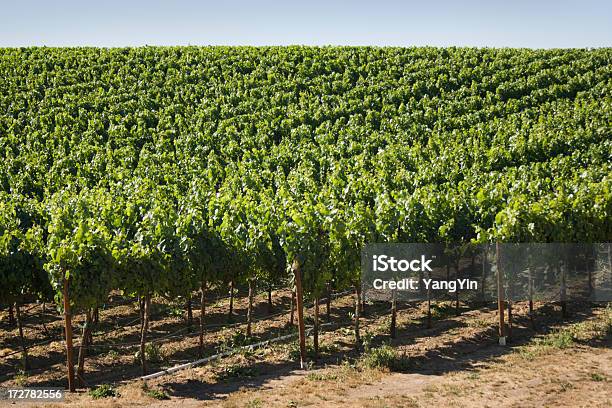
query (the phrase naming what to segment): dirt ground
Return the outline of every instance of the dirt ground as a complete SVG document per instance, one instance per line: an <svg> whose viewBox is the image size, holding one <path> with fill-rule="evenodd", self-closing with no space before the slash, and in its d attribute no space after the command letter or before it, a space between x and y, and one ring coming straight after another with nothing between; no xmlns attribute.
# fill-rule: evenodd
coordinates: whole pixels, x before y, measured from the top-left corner
<svg viewBox="0 0 612 408"><path fill-rule="evenodd" d="M535 328L527 317L526 304L515 304L512 339L508 346L498 346L496 334L497 311L491 306L471 310L465 304L458 317L450 304L436 305L432 327L427 329L425 304L402 305L398 313L398 337L389 340L388 303L367 304L360 331L367 347L374 348L388 343L402 363L401 369L363 367L361 356L353 350L353 333L349 315L353 309L352 296L346 295L332 301L332 315L327 319L322 306L322 321L328 324L321 335L321 357L302 371L296 361L296 341L270 345L250 351L241 351L221 360L150 380L145 385L138 379L140 368L134 358L137 347L104 346L137 342L139 332L137 304L118 299L101 314L101 324L93 341L100 349L92 349L86 364L86 380L90 387L110 382L120 396L94 400L85 388L68 397L60 406L118 407L122 406L187 407L299 407L304 406L391 407L458 406L469 407L612 406L612 309L603 305L572 305L569 318L562 319L559 308L549 305L536 305ZM47 311L47 315L33 314L25 319L27 340L31 345L57 335L58 341L30 348L31 366L27 376L19 372L19 354L1 357L19 349L15 329L9 329L3 319L0 328L0 386L65 386L65 367L60 318ZM175 305L161 304L154 311L151 338L160 340L158 351L163 358L152 366L152 371L197 359L197 326L190 335ZM242 330L247 299L237 297L235 306L237 326L226 327L228 299L209 300L205 341L208 354L245 344L235 331ZM264 293L256 298L256 315L260 318L254 325L254 342L296 331L288 323L289 291L277 291L272 294L275 304L270 318ZM29 404L48 407L54 404ZM193 305L196 319L198 306Z"/></svg>

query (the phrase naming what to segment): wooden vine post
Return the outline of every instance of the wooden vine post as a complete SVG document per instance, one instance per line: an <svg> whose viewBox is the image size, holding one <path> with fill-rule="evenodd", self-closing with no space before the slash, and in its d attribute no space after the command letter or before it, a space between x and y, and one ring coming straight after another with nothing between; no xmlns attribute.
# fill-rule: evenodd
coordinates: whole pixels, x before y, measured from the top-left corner
<svg viewBox="0 0 612 408"><path fill-rule="evenodd" d="M300 358L300 367L303 368L305 367L306 358L305 327L304 321L303 302L303 293L301 277L301 273L300 266L297 260L294 259L292 267L294 275L297 308L298 328L299 336Z"/></svg>
<svg viewBox="0 0 612 408"><path fill-rule="evenodd" d="M497 274L497 285L498 303L499 325L499 341L501 345L505 345L505 338L504 307L504 292L503 283L501 256L500 247L499 243L496 243L496 252Z"/></svg>
<svg viewBox="0 0 612 408"><path fill-rule="evenodd" d="M330 319L331 313L331 283L328 281L326 284L326 318L329 322Z"/></svg>
<svg viewBox="0 0 612 408"><path fill-rule="evenodd" d="M92 313L91 309L87 309L86 313L81 342L77 362L77 379L80 386L85 386L84 373L84 367L85 359L87 352L87 348L90 344L91 333L92 329L93 322Z"/></svg>
<svg viewBox="0 0 612 408"><path fill-rule="evenodd" d="M190 294L187 298L186 302L187 316L187 320L188 332L190 333L192 332L193 320L193 316L192 299Z"/></svg>
<svg viewBox="0 0 612 408"><path fill-rule="evenodd" d="M273 309L272 292L272 285L270 284L269 283L267 291L268 299L268 314L272 314Z"/></svg>
<svg viewBox="0 0 612 408"><path fill-rule="evenodd" d="M233 314L234 294L234 282L232 279L229 284L229 290L230 294L229 305L228 318L228 322L233 322Z"/></svg>
<svg viewBox="0 0 612 408"><path fill-rule="evenodd" d="M248 282L248 300L247 317L247 321L246 336L251 338L252 334L252 322L253 308L254 286L254 279L249 277Z"/></svg>
<svg viewBox="0 0 612 408"><path fill-rule="evenodd" d="M361 294L360 287L360 283L355 284L355 317L354 324L355 346L354 344L355 350L359 351L361 346L360 329L360 318L361 300L360 298Z"/></svg>
<svg viewBox="0 0 612 408"><path fill-rule="evenodd" d="M9 324L12 328L15 324L15 318L14 311L12 303L10 306L9 304L8 313Z"/></svg>
<svg viewBox="0 0 612 408"><path fill-rule="evenodd" d="M204 329L205 307L205 301L206 285L204 280L202 280L200 290L200 297L201 301L200 306L199 332L199 357L202 358L204 350L204 340L203 342L204 334Z"/></svg>
<svg viewBox="0 0 612 408"><path fill-rule="evenodd" d="M359 292L359 296L361 300L360 307L360 314L361 316L365 316L366 314L366 309L365 304L366 306L365 290L363 290L360 284L358 288Z"/></svg>
<svg viewBox="0 0 612 408"><path fill-rule="evenodd" d="M315 356L315 358L318 358L319 348L319 297L318 294L315 298L314 302L314 317L313 340L313 344Z"/></svg>
<svg viewBox="0 0 612 408"><path fill-rule="evenodd" d="M296 298L295 292L295 288L293 288L291 289L290 308L290 324L291 326L294 325L295 315L295 296Z"/></svg>
<svg viewBox="0 0 612 408"><path fill-rule="evenodd" d="M25 344L24 336L23 331L23 325L22 320L19 303L15 301L14 306L16 315L19 334L20 342L22 349L22 362L24 370L28 370L29 366L27 348Z"/></svg>
<svg viewBox="0 0 612 408"><path fill-rule="evenodd" d="M141 315L143 319L141 329L140 352L141 363L142 367L142 374L145 375L147 374L146 349L147 336L149 324L150 302L150 296L147 292L143 298L144 298L142 303L144 308Z"/></svg>
<svg viewBox="0 0 612 408"><path fill-rule="evenodd" d="M68 387L70 392L75 392L76 388L75 383L75 375L73 361L73 339L71 315L69 295L69 279L63 278L63 295L64 317L66 344L67 367L68 381Z"/></svg>

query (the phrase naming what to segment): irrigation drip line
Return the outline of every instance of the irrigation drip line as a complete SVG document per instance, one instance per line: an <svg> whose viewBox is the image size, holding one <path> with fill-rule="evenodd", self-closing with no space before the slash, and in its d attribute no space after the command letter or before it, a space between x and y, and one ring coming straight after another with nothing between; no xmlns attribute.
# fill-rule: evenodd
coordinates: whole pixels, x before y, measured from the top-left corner
<svg viewBox="0 0 612 408"><path fill-rule="evenodd" d="M239 347L216 354L208 357L202 358L193 362L181 364L155 373L139 377L139 379L144 381L156 378L161 376L170 374L185 369L190 368L223 358L232 355L241 350L251 350L263 346L283 341L298 336L299 333L288 334L256 343ZM312 326L306 330L307 337L313 329ZM319 325L319 327L330 326L331 324L325 324Z"/></svg>
<svg viewBox="0 0 612 408"><path fill-rule="evenodd" d="M20 310L20 312L22 316L22 320L24 321L30 317L35 316L43 316L42 312L29 314L31 313L28 313L35 308L39 306L42 306L42 303L34 303L34 304L27 308L28 309ZM13 307L12 303L9 307Z"/></svg>
<svg viewBox="0 0 612 408"><path fill-rule="evenodd" d="M128 348L140 345L140 341L134 341L136 342L118 343L98 343L84 346L82 347L86 349L105 348ZM155 343L159 343L166 339L177 337L177 334L186 331L188 328L185 327L178 330L153 339L147 340L147 344ZM73 346L76 348L81 346L80 344ZM183 337L187 339L187 336Z"/></svg>
<svg viewBox="0 0 612 408"><path fill-rule="evenodd" d="M49 339L26 347L26 349L29 349L43 345L49 344L56 341L60 341L62 340L54 339ZM2 356L0 356L0 360L5 359L10 356L15 354L22 353L22 350L18 350Z"/></svg>
<svg viewBox="0 0 612 408"><path fill-rule="evenodd" d="M107 335L115 332L125 327L126 326L130 326L140 320L140 317L136 317L138 318L133 319L126 323L118 326L116 321L115 324L116 327L107 332L104 332L92 334L93 337L96 337L104 335L105 336L109 336Z"/></svg>
<svg viewBox="0 0 612 408"><path fill-rule="evenodd" d="M130 320L124 323L120 323L116 321L112 323L116 327L108 331L103 332L99 333L93 333L92 335L93 337L106 336L119 330L126 326L130 326L137 322L142 318L138 317ZM159 313L149 315L151 319L152 318L163 316L163 313ZM51 339L47 342L59 341L63 341L63 337ZM44 344L46 341L41 343L37 343L28 347L29 348ZM134 303L132 301L128 301L122 304ZM78 323L77 326L82 327ZM3 358L7 356L2 356ZM13 354L9 354L8 356Z"/></svg>
<svg viewBox="0 0 612 408"><path fill-rule="evenodd" d="M244 322L240 322L230 323L222 323L216 324L206 325L207 328L224 327L234 327L249 324L245 320ZM287 314L289 311L283 311L278 313L257 317L252 319L252 322L255 322ZM332 298L336 298L342 296L352 293L352 290L340 292L331 295ZM307 309L314 307L314 302L309 302L308 304L304 304L304 308ZM323 298L319 300L320 304L328 299L327 298Z"/></svg>
<svg viewBox="0 0 612 408"><path fill-rule="evenodd" d="M176 372L235 354L238 350L247 350L290 339L299 335L299 333L292 333L266 340L256 343L235 348L204 358L189 363L185 363L162 371L138 378L141 380L151 379ZM136 342L111 344L97 344L84 346L85 349L104 348L128 348L140 345L140 341ZM161 343L165 340L180 337L178 334L188 329L187 326L176 331L146 342L149 343ZM344 324L328 322L319 325L320 329L327 327L335 327L339 328L352 326L355 323L351 321ZM29 346L29 348L51 343L59 340L51 339ZM374 309L374 313L379 313L392 312L391 308L384 307L380 309ZM376 323L363 321L359 326L363 329L370 327ZM279 313L258 318L256 321L288 313L286 311ZM337 297L352 293L352 290L336 293L331 297ZM23 352L19 350L0 357L0 359L6 359L7 357ZM309 336L315 327L307 325L305 335ZM223 326L230 327L246 323L241 322ZM315 304L310 304L304 308L311 308ZM183 336L184 339L191 336ZM74 346L80 348L80 345ZM401 335L397 337L405 337Z"/></svg>
<svg viewBox="0 0 612 408"><path fill-rule="evenodd" d="M31 310L37 307L38 306L42 306L42 304L35 303L35 304L26 309L21 311L22 313L26 314Z"/></svg>
<svg viewBox="0 0 612 408"><path fill-rule="evenodd" d="M96 344L85 346L83 348L128 348L140 345L140 341L135 342L106 344ZM187 326L176 331L155 339L150 340L146 343L161 343L165 340L178 337L177 334L185 331L189 329ZM229 328L249 324L245 320L244 322L226 323L213 324L205 325L205 328L213 328L222 327ZM253 319L252 322L256 322L276 317L287 314L287 311L284 311L259 317ZM333 298L343 296L352 293L350 290L337 293L332 295ZM314 307L314 302L313 302L303 306L306 308ZM184 336L183 339L185 339L192 336ZM103 333L104 334L112 333L112 331ZM325 298L320 301L327 300ZM140 319L138 317L135 321ZM80 346L74 346L79 348Z"/></svg>
<svg viewBox="0 0 612 408"><path fill-rule="evenodd" d="M40 304L36 303L35 304L31 306L27 309L21 310L19 311L23 314L25 314L32 309L39 305ZM14 303L10 303L12 304L1 305L4 307L10 308L14 307ZM20 304L20 308L22 305L24 304Z"/></svg>
<svg viewBox="0 0 612 408"><path fill-rule="evenodd" d="M121 326L131 325L137 322L141 318L139 317L120 325L120 327L116 327L108 332L98 333L93 335L94 337L103 335L107 335L121 329ZM219 296L214 299L209 303L213 304L216 303L223 299L227 299L231 296L227 295L225 296ZM264 319L278 316L282 314L282 312L275 315L268 315L254 319L254 321L258 321ZM216 326L206 326L209 327L226 326L231 327L242 323L238 322L235 323L220 324ZM159 317L164 315L164 313L160 312L159 313L151 314L149 318L154 318ZM193 304L196 308L200 304L196 301L192 300ZM133 303L135 301L129 301L124 304ZM119 324L115 321L114 324L116 326ZM266 292L260 292L261 294Z"/></svg>
<svg viewBox="0 0 612 408"><path fill-rule="evenodd" d="M228 323L206 324L204 328L214 328L223 327L230 328L248 324L248 321L239 321L241 322ZM258 317L252 319L252 322L256 322L276 317L287 314L287 310L275 313L266 315ZM349 290L332 294L332 298L336 298L353 292ZM304 305L305 308L309 308L314 307L314 302ZM180 332L189 329L187 328L183 328L178 331L168 335L173 335ZM109 332L101 333L99 335L111 333L118 329L113 329L115 330ZM141 318L136 318L134 322L138 321ZM319 300L322 301L326 300L326 298ZM156 314L155 316L159 316L162 314ZM140 344L139 342L136 344Z"/></svg>
<svg viewBox="0 0 612 408"><path fill-rule="evenodd" d="M140 341L124 343L99 343L83 346L86 349L113 348L129 348L141 345ZM184 327L178 330L147 341L147 343L158 344L173 338L179 338L178 334L183 332L189 329L189 327ZM206 325L205 328L212 328L223 327L230 328L248 324L248 322L223 323ZM49 344L56 341L65 342L64 337L45 340L26 347L26 350L43 345ZM280 316L289 313L286 311L276 313L255 318L251 321L255 322ZM345 291L332 294L332 298L336 298L342 296L353 293L352 289ZM5 355L0 356L0 360L5 359L13 355L21 353L23 350L17 350ZM107 335L121 329L121 326L110 331L96 334L94 336ZM362 328L370 327L375 322L364 322L360 324ZM385 308L380 310L375 310L376 313L389 312L393 309ZM306 309L314 307L314 302L303 305ZM344 325L337 323L338 327L345 327L350 326L354 323L351 322ZM197 335L195 334L181 337L184 339ZM131 323L137 322L141 317L132 320ZM325 323L319 326L322 327L325 325L330 325L330 323ZM322 302L327 299L324 298L319 301ZM152 316L159 316L162 314L156 314ZM81 347L80 344L73 347Z"/></svg>
<svg viewBox="0 0 612 408"><path fill-rule="evenodd" d="M228 294L226 295L219 295L207 303L213 305L214 304L222 300L228 299L232 296ZM191 300L193 305L197 306L198 304L199 306L199 298L197 297L192 297ZM263 294L267 294L267 289L265 290L256 290L255 296ZM275 290L284 289L287 287L281 286L276 286L271 289ZM223 292L219 289L217 289L216 292ZM233 297L236 298L236 296ZM235 290L236 292L236 287Z"/></svg>
<svg viewBox="0 0 612 408"><path fill-rule="evenodd" d="M141 380L146 380L151 379L176 372L184 369L189 368L226 357L234 354L239 350L248 350L285 340L298 336L300 333L291 333L289 334L266 340L256 343L234 348L190 363L183 364L155 373L140 377ZM352 325L352 323L343 324L329 322L331 323L323 323L319 325L319 329L336 326L339 327L344 327ZM314 326L307 326L305 334L308 337L314 329ZM379 313L389 312L392 309L384 309L375 311ZM363 327L367 327L375 323L374 322L363 324Z"/></svg>
<svg viewBox="0 0 612 408"><path fill-rule="evenodd" d="M130 348L141 344L139 340L134 342L120 343L107 343L99 344L99 343L83 346L84 349L109 348ZM166 339L180 337L176 335L189 329L187 326L158 338L147 341L147 343L161 343ZM208 328L226 327L229 328L248 324L248 322L243 322L211 324L204 327ZM56 341L65 342L63 337L45 340L26 347L26 350L43 345L49 344ZM253 319L252 322L255 322L280 316L289 313L286 311L258 317ZM340 292L331 294L332 299L353 293L352 289ZM117 327L109 331L95 334L92 334L93 337L104 336L121 329L123 327ZM0 360L5 359L13 355L21 353L21 349L2 356L1 355ZM127 325L130 325L140 320L140 316L128 322ZM310 308L314 306L314 301L304 306L306 308ZM160 317L162 313L152 314L152 317ZM322 298L319 302L323 302L327 298ZM81 347L79 344L73 347ZM190 337L189 335L182 338ZM32 307L38 306L38 304Z"/></svg>

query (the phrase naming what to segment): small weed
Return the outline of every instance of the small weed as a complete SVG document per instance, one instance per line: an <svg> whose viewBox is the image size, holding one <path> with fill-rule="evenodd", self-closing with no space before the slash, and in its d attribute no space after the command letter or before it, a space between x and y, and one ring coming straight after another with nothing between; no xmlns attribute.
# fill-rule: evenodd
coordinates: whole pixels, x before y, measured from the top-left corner
<svg viewBox="0 0 612 408"><path fill-rule="evenodd" d="M541 350L536 351L533 347L525 346L517 348L518 353L521 357L526 360L531 361L541 353Z"/></svg>
<svg viewBox="0 0 612 408"><path fill-rule="evenodd" d="M166 400L170 399L169 395L166 392L162 390L153 389L149 388L147 383L145 381L142 386L143 393L147 396L158 400Z"/></svg>
<svg viewBox="0 0 612 408"><path fill-rule="evenodd" d="M237 364L231 365L222 367L221 371L215 375L218 381L223 381L228 380L233 378L244 377L252 377L256 374L253 369L249 367Z"/></svg>
<svg viewBox="0 0 612 408"><path fill-rule="evenodd" d="M240 349L236 351L236 353L248 359L249 358L256 356L261 351L254 349L256 348L240 348Z"/></svg>
<svg viewBox="0 0 612 408"><path fill-rule="evenodd" d="M446 302L444 303L433 303L431 306L431 313L432 319L444 319L453 316L455 316L456 312L455 306L451 303Z"/></svg>
<svg viewBox="0 0 612 408"><path fill-rule="evenodd" d="M606 377L598 373L592 373L590 376L593 381L601 382L606 380Z"/></svg>
<svg viewBox="0 0 612 408"><path fill-rule="evenodd" d="M120 393L110 384L103 384L89 391L89 395L94 399L99 399L113 397L119 397Z"/></svg>
<svg viewBox="0 0 612 408"><path fill-rule="evenodd" d="M19 370L17 373L13 378L13 380L17 386L23 387L27 386L28 382L28 373L23 370Z"/></svg>
<svg viewBox="0 0 612 408"><path fill-rule="evenodd" d="M330 343L332 344L326 343L321 343L319 349L319 351L323 354L332 354L338 351L338 347L336 344Z"/></svg>
<svg viewBox="0 0 612 408"><path fill-rule="evenodd" d="M165 391L161 390L150 390L145 393L145 394L150 397L159 400L167 400L171 398L169 396Z"/></svg>
<svg viewBox="0 0 612 408"><path fill-rule="evenodd" d="M292 360L299 360L300 356L300 350L298 341L293 341L285 346L285 350L287 353L287 359ZM339 349L335 344L331 344L319 343L319 354L330 354L335 352ZM306 357L310 359L315 359L316 355L312 343L306 343Z"/></svg>
<svg viewBox="0 0 612 408"><path fill-rule="evenodd" d="M168 317L172 317L181 319L183 316L184 312L181 306L170 306L167 310Z"/></svg>
<svg viewBox="0 0 612 408"><path fill-rule="evenodd" d="M390 368L393 362L396 358L396 351L389 346L385 345L377 348L372 349L363 355L361 362L365 367L370 368Z"/></svg>
<svg viewBox="0 0 612 408"><path fill-rule="evenodd" d="M476 372L471 372L467 377L467 379L472 380L476 380L480 379L480 373Z"/></svg>
<svg viewBox="0 0 612 408"><path fill-rule="evenodd" d="M362 340L362 344L365 352L369 352L372 346L372 344L374 337L372 333L366 330L361 339Z"/></svg>
<svg viewBox="0 0 612 408"><path fill-rule="evenodd" d="M534 340L530 344L523 346L517 348L519 355L527 360L531 360L538 356L549 352L556 349L564 349L573 346L575 342L575 327L570 327L556 331Z"/></svg>
<svg viewBox="0 0 612 408"><path fill-rule="evenodd" d="M251 344L252 339L247 336L242 330L234 330L230 336L224 339L218 349L219 352L225 352L241 347Z"/></svg>
<svg viewBox="0 0 612 408"><path fill-rule="evenodd" d="M116 350L109 350L107 353L107 355L109 358L116 359L119 357L119 352Z"/></svg>
<svg viewBox="0 0 612 408"><path fill-rule="evenodd" d="M150 343L145 346L145 357L148 362L156 364L164 362L166 360L158 344ZM141 354L139 349L134 356L134 360L135 364L140 364Z"/></svg>
<svg viewBox="0 0 612 408"><path fill-rule="evenodd" d="M341 369L345 371L351 371L357 369L357 367L356 363L350 360L346 359L342 361L341 365Z"/></svg>
<svg viewBox="0 0 612 408"><path fill-rule="evenodd" d="M184 312L184 305L177 302L163 303L151 302L149 311L150 315L155 315L171 317L176 317L181 318ZM138 303L135 303L135 307L138 311L139 308Z"/></svg>
<svg viewBox="0 0 612 408"><path fill-rule="evenodd" d="M398 354L394 348L388 345L384 345L380 347L373 348L368 352L364 353L360 361L360 365L367 368L376 369L388 369L394 371L401 371L407 369L408 361L406 357Z"/></svg>
<svg viewBox="0 0 612 408"><path fill-rule="evenodd" d="M574 344L574 339L572 333L568 330L563 330L554 332L542 338L536 339L535 344L537 346L549 347L562 349L570 347Z"/></svg>

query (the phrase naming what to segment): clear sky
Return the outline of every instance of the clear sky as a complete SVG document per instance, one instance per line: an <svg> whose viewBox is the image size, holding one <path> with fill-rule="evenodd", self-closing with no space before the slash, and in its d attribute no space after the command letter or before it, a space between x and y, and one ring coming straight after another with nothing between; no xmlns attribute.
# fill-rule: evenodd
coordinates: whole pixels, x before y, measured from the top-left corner
<svg viewBox="0 0 612 408"><path fill-rule="evenodd" d="M612 47L612 0L504 0L406 1L380 0L363 1L315 0L304 1L274 0L199 1L191 0L95 0L2 0L0 6L0 47L31 46L78 46L201 45L280 45L295 44L318 45L351 45L410 46L415 45L553 48L560 47Z"/></svg>

